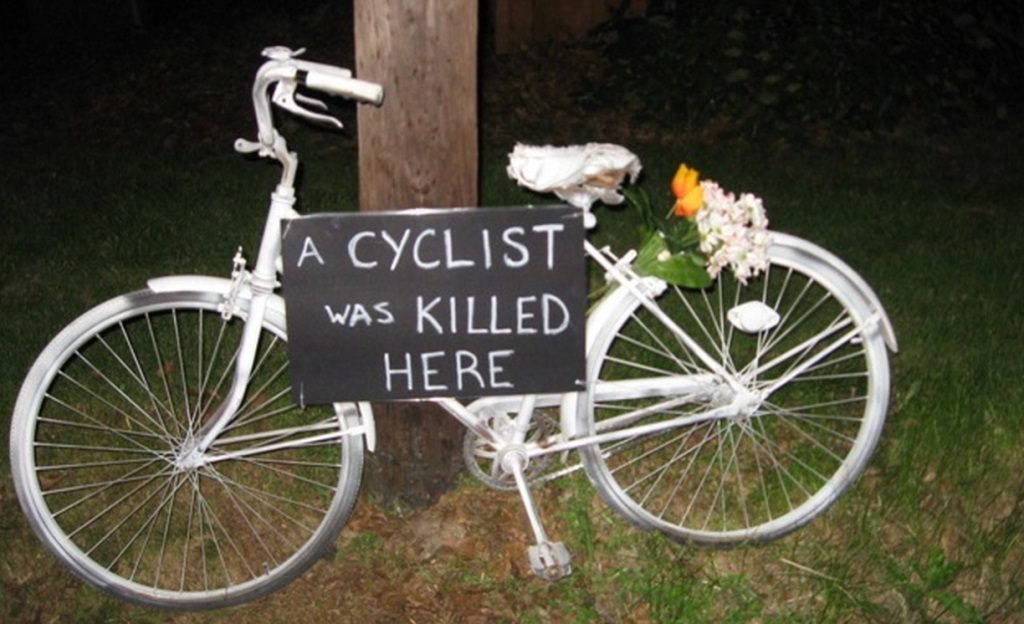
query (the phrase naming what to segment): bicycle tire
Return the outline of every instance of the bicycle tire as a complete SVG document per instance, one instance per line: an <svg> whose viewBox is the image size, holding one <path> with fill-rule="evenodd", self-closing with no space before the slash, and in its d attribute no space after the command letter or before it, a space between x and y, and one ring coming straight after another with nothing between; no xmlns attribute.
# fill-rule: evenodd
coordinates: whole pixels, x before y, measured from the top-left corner
<svg viewBox="0 0 1024 624"><path fill-rule="evenodd" d="M635 525L646 530L657 529L676 541L722 546L772 540L793 531L823 512L857 477L868 462L883 427L889 391L888 359L879 317L884 316L858 286L862 281L828 252L803 242L797 247L778 243L769 248L770 269L746 286L723 273L708 290L691 290L668 286L656 304L717 361L754 391L782 383L748 414L705 421L642 436L583 447L579 452L587 474L604 501ZM588 359L588 389L606 381L666 375L708 374L707 368L635 297L621 292L607 300L606 322L598 329ZM578 403L576 424L581 436L603 431L601 421L672 398L665 396L603 401L588 392ZM677 416L696 415L722 405L730 391L721 382L706 393L677 399L679 403L630 424L646 424ZM747 301L762 301L778 315L775 325L745 334L728 321L728 311ZM801 361L810 366L787 381L786 375L801 368Z"/></svg>
<svg viewBox="0 0 1024 624"><path fill-rule="evenodd" d="M239 301L237 311L224 320L218 310L224 298L216 292L135 292L109 300L76 319L49 343L30 370L18 396L12 422L10 452L17 495L33 529L45 546L79 577L123 599L152 606L185 609L219 608L251 600L282 587L306 570L329 550L353 508L362 476L363 437L339 432L360 423L355 405L299 410L292 405L288 385L285 320L281 311L267 309L256 359L242 407L209 451L215 454L283 442L316 433L339 433L334 440L229 459L191 468L174 465L174 459L227 393L248 301Z"/></svg>

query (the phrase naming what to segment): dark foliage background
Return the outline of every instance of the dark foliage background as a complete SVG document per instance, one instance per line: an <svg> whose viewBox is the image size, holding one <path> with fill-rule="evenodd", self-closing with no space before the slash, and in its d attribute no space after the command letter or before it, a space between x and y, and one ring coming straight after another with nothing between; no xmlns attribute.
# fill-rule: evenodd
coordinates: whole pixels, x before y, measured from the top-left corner
<svg viewBox="0 0 1024 624"><path fill-rule="evenodd" d="M668 0L652 0L643 18L614 17L596 32L592 43L606 63L587 85L590 93L601 92L603 97L591 100L593 106L619 105L639 117L683 119L691 127L709 124L748 134L764 129L802 132L819 125L854 131L883 131L909 127L923 129L1002 120L1021 111L1014 96L1024 81L1024 4L1011 0L980 3L967 0L855 0L844 2L752 2L741 0L708 3Z"/></svg>
<svg viewBox="0 0 1024 624"><path fill-rule="evenodd" d="M803 138L831 142L865 134L925 135L968 126L999 130L1013 129L1024 111L1015 93L1024 89L1024 4L1013 0L849 0L845 2L723 0L709 4L680 0L650 0L642 17L626 17L627 0L618 12L580 41L539 43L499 55L494 52L492 3L484 1L480 51L482 145L515 141L630 140L687 136L709 140ZM132 144L158 140L163 148L222 152L225 143L214 136L228 126L237 134L251 125L246 92L259 49L268 44L308 45L311 58L352 65L351 3L316 0L250 2L149 0L143 27L98 30L82 18L72 27L33 27L22 5L7 6L3 18L7 61L3 64L5 132L0 143L16 147L73 140L77 145Z"/></svg>

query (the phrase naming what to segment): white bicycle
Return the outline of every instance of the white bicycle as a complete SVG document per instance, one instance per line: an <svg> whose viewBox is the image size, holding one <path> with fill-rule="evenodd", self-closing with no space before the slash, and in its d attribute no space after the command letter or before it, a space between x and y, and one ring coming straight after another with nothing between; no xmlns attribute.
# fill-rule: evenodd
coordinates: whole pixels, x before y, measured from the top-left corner
<svg viewBox="0 0 1024 624"><path fill-rule="evenodd" d="M374 446L374 414L363 402L301 409L290 402L284 299L276 293L282 219L294 218L296 158L272 123L271 102L298 116L340 125L295 91L301 86L361 102L381 103L382 87L352 78L346 69L300 60L287 48L269 48L253 89L259 140L236 142L237 150L276 159L283 166L252 272L237 256L232 278L184 275L151 279L144 289L108 300L74 320L47 345L29 371L16 401L10 438L12 469L19 500L36 534L57 557L82 579L127 600L171 608L219 608L265 595L299 576L331 547L355 504L365 448ZM722 546L775 539L805 524L836 500L865 467L882 430L889 394L887 347L896 351L894 331L877 297L857 274L829 252L799 238L775 233L767 271L745 285L724 273L707 289L682 289L635 273L628 259L585 243L585 254L606 272L610 288L587 316L587 390L571 394L483 398L466 405L454 399L432 399L469 428L464 452L471 471L492 486L514 488L521 495L536 542L527 554L537 575L554 580L571 570L565 546L547 539L529 485L582 467L604 501L634 525L679 540ZM728 313L742 305L772 312L773 321L738 328Z"/></svg>

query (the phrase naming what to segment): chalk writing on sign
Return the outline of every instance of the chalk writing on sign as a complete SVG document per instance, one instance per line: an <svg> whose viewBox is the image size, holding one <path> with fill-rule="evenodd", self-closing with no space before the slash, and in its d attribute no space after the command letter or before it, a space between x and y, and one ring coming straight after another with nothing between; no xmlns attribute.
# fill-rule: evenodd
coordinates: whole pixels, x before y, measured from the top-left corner
<svg viewBox="0 0 1024 624"><path fill-rule="evenodd" d="M304 217L287 222L282 246L293 398L302 405L347 400L395 400L441 396L475 396L579 390L584 374L584 332L586 299L582 215L577 209L561 206L536 208L421 210L386 213L336 213Z"/></svg>

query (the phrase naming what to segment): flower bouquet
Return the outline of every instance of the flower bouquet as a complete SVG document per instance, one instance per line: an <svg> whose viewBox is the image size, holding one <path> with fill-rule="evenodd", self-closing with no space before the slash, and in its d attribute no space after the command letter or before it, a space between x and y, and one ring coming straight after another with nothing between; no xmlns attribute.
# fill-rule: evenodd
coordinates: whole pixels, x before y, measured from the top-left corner
<svg viewBox="0 0 1024 624"><path fill-rule="evenodd" d="M619 189L628 176L631 183L636 181L641 169L639 159L626 148L614 144L591 143L565 147L517 145L509 157L508 175L521 185L539 192L550 192L585 211L585 223L589 229L596 222L590 210L593 203L620 204L624 199L639 210L646 235L637 252L633 267L638 274L657 277L675 285L690 288L708 288L724 268L728 267L739 281L745 283L767 267L767 249L772 244L761 199L747 192L735 197L710 180L700 181L698 172L684 164L680 166L670 185L676 200L667 212L655 209L648 193L641 186Z"/></svg>
<svg viewBox="0 0 1024 624"><path fill-rule="evenodd" d="M699 181L699 172L682 163L673 178L671 188L676 201L667 212L662 212L653 207L648 193L642 187L633 187L623 191L627 201L639 210L645 230L649 233L639 248L634 268L639 274L655 276L675 285L692 288L707 288L724 268L728 267L739 281L744 284L767 267L767 250L771 243L771 236L767 230L768 222L761 199L749 193L735 195L724 191L718 184L710 180Z"/></svg>

